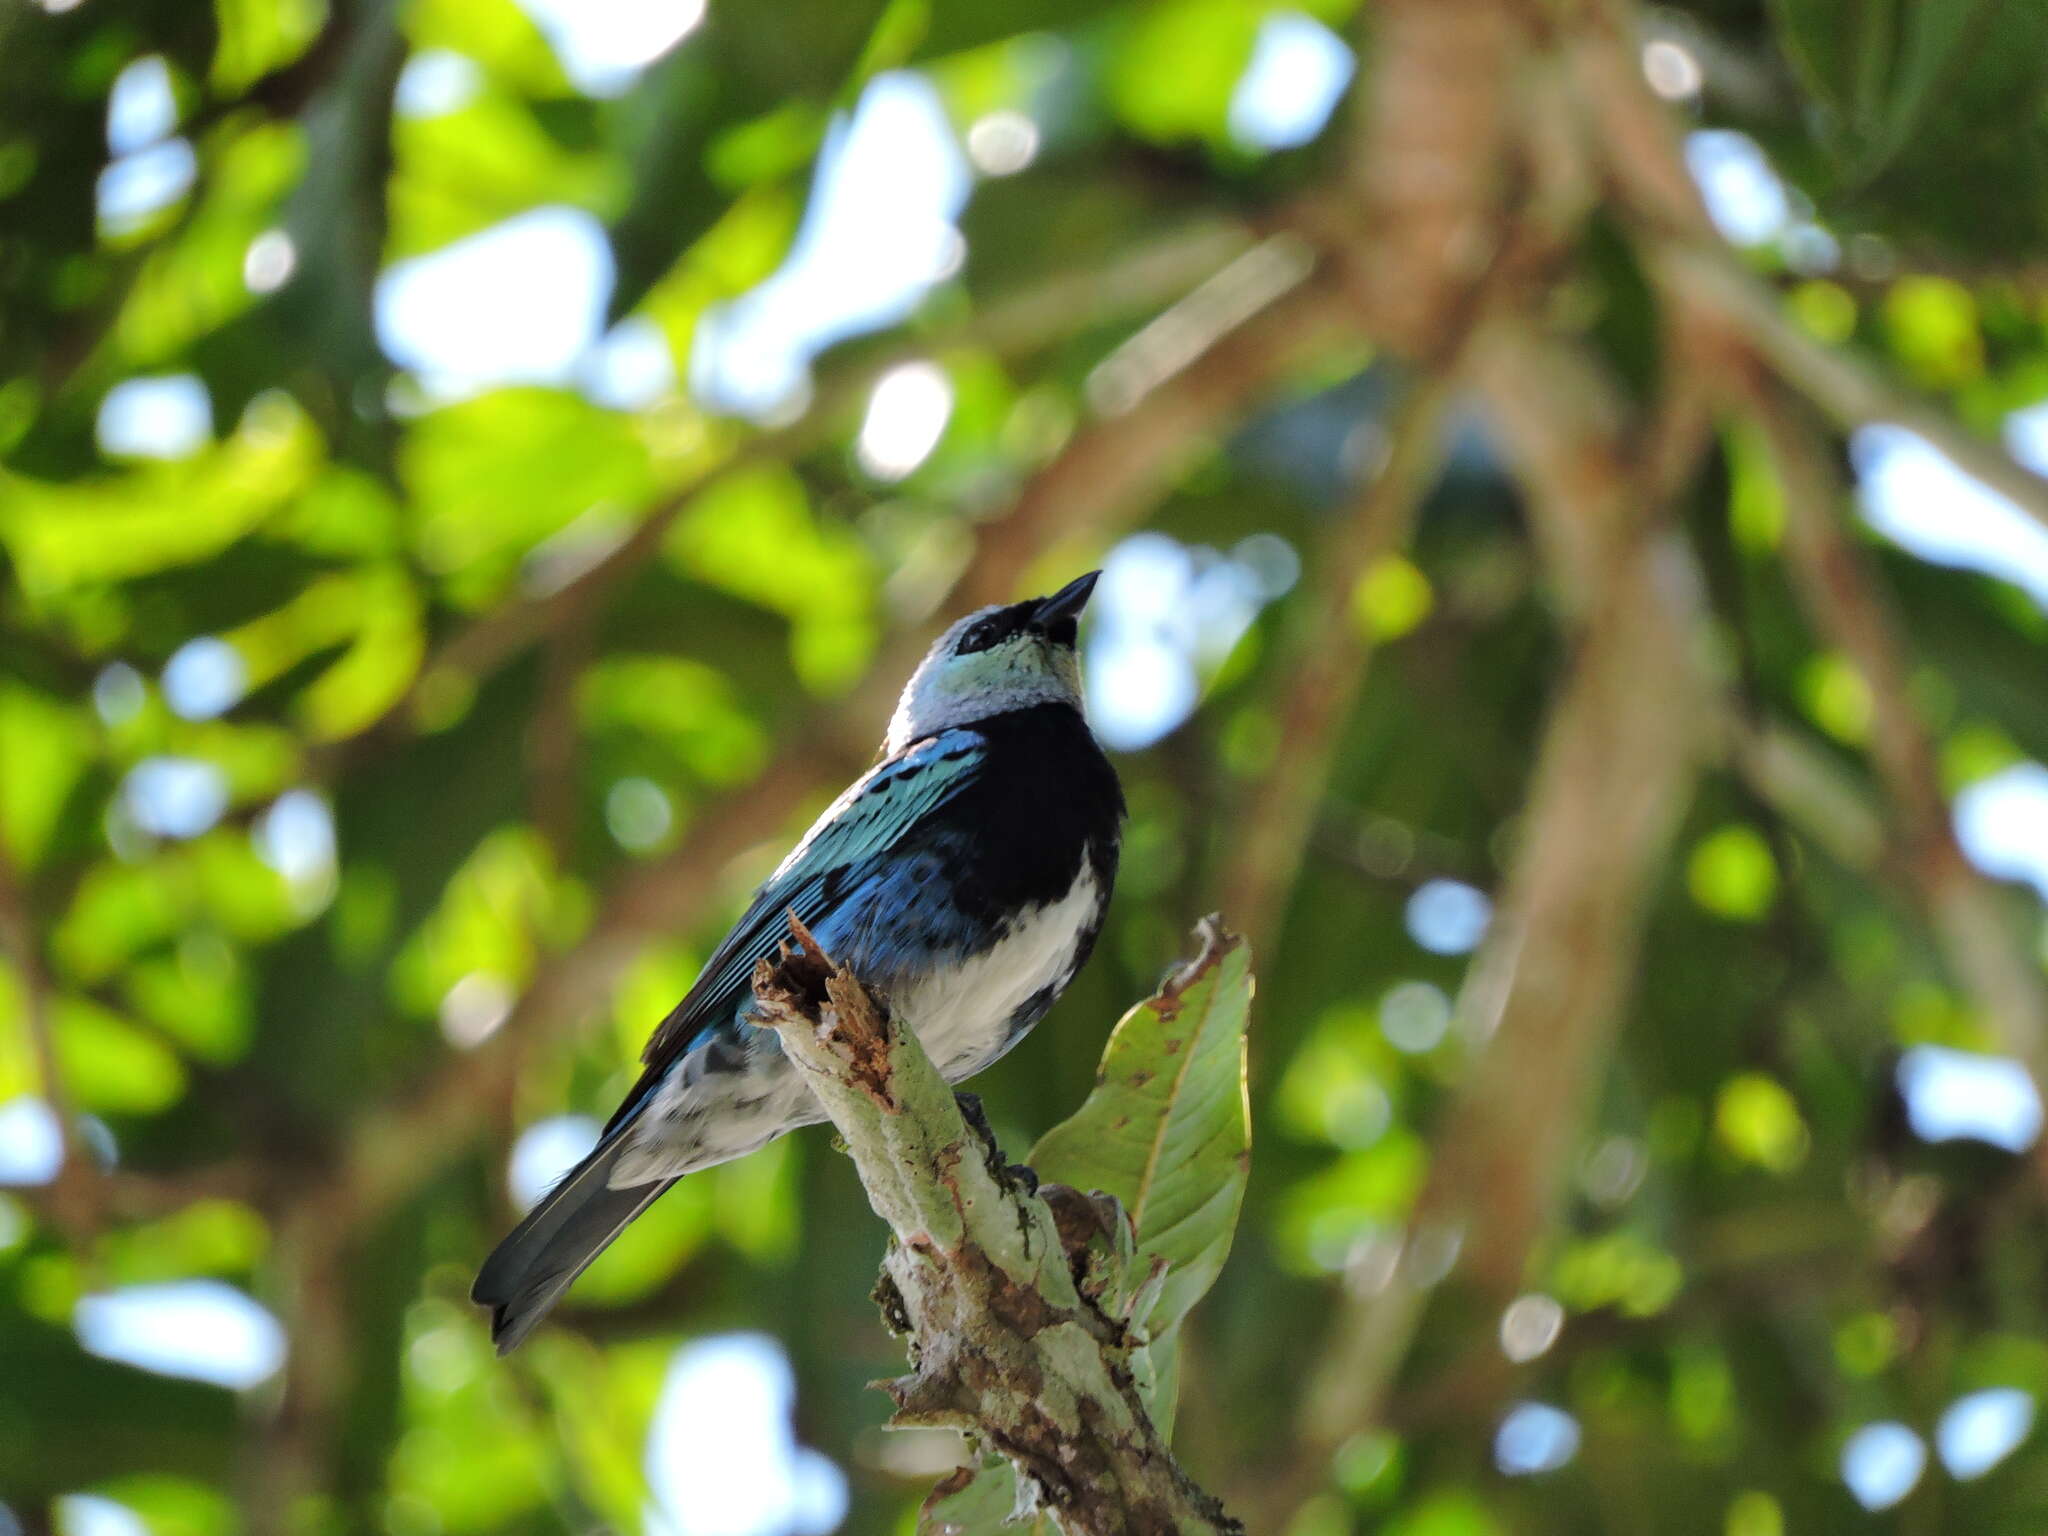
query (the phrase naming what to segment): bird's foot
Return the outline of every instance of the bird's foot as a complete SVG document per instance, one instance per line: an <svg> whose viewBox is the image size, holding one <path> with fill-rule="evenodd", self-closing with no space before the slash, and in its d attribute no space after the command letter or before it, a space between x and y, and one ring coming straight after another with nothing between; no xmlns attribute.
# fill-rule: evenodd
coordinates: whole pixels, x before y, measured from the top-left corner
<svg viewBox="0 0 2048 1536"><path fill-rule="evenodd" d="M957 1105L968 1126L990 1145L994 1146L994 1137L979 1095L971 1092L956 1090L955 1095Z"/></svg>

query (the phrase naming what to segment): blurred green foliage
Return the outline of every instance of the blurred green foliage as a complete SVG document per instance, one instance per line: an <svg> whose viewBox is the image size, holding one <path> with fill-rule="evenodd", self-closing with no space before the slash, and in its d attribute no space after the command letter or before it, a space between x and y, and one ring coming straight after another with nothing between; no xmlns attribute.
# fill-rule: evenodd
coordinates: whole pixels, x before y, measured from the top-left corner
<svg viewBox="0 0 2048 1536"><path fill-rule="evenodd" d="M610 1110L645 1038L758 879L858 763L835 708L879 734L890 665L1075 432L1101 427L1098 367L1207 273L1130 288L1129 264L1187 238L1275 222L1300 191L1346 171L1346 119L1301 148L1259 150L1232 126L1232 97L1276 6L1249 0L727 2L611 95L579 90L535 19L509 0L0 0L0 1039L0 1125L34 1139L48 1042L78 1153L109 1172L0 1191L0 1527L97 1529L73 1494L112 1500L160 1536L388 1529L398 1536L651 1527L646 1439L679 1343L733 1330L771 1335L795 1368L795 1436L845 1469L852 1532L899 1531L946 1460L894 1448L867 1383L900 1363L867 1298L881 1241L849 1167L813 1132L683 1183L604 1258L528 1350L500 1364L465 1293L476 1262L512 1218L507 1153L536 1121ZM1932 1460L1893 1513L1862 1509L1838 1469L1859 1426L1896 1419L1927 1440L1957 1398L1996 1387L2048 1394L2048 1223L2023 1161L1978 1142L1920 1142L1892 1085L1909 1046L1989 1050L1995 1039L1904 902L1869 869L1845 867L1731 773L1708 777L1649 913L1648 963L1580 1139L1568 1211L1527 1278L1564 1316L1501 1390L1461 1391L1460 1362L1497 1353L1502 1318L1431 1313L1379 1421L1348 1438L1299 1504L1296 1533L2036 1531L2048 1517L2048 1455L2036 1438L1969 1478ZM1516 494L1482 430L1462 424L1411 549L1365 571L1346 618L1383 647L1339 732L1303 871L1261 959L1250 1090L1261 1137L1228 1267L1180 1331L1178 1446L1200 1480L1232 1497L1262 1493L1334 1314L1412 1209L1473 1047L1448 1014L1467 960L1417 944L1403 914L1427 880L1498 889L1565 634L1549 605ZM1815 262L1789 234L1747 253L1800 325L1987 431L2048 394L2042 10L2029 4L1695 1L1639 17L1704 75L1674 110L1760 144L1837 255ZM1016 174L980 173L960 221L965 257L900 324L829 350L794 421L756 428L666 388L623 408L561 379L442 394L393 365L376 329L379 276L543 205L595 218L613 264L605 319L644 321L685 380L707 316L774 274L797 240L820 152L871 81L910 68L932 83L956 134L1020 113L1038 138ZM1280 752L1294 599L1275 589L1245 633L1199 658L1201 704L1178 731L1117 759L1133 805L1121 885L1097 959L1031 1040L976 1086L1013 1152L1084 1101L1111 1021L1150 990L1231 861L1236 814ZM1208 571L1289 548L1313 566L1372 447L1391 372L1336 336L1195 440L1142 515ZM1873 704L1861 673L1806 628L1782 565L1787 511L1758 442L1730 428L1680 511L1715 585L1716 640L1750 707L1795 729L1848 782L1868 780ZM1950 792L2048 752L2048 619L2015 587L1871 547L1907 624ZM282 1372L239 1391L97 1359L74 1329L80 1298L197 1279L226 1282L271 1310L289 1346ZM138 215L103 215L110 92L143 59L163 62L191 183ZM937 362L953 405L932 453L898 479L865 468L855 446L876 372L902 356ZM1632 257L1598 240L1575 260L1575 323L1630 378L1660 342ZM203 386L204 427L172 457L123 454L103 441L104 402L127 381L189 377ZM1039 589L1108 554L1127 521L1093 509L1024 545L1003 589ZM1509 1478L1493 1454L1502 1415L1524 1397L1568 1410L1582 1439L1555 1470ZM229 646L235 678L219 708L175 700L166 669L209 638ZM393 106L409 67L456 56L465 87L433 111ZM1297 5L1371 54L1372 7Z"/></svg>

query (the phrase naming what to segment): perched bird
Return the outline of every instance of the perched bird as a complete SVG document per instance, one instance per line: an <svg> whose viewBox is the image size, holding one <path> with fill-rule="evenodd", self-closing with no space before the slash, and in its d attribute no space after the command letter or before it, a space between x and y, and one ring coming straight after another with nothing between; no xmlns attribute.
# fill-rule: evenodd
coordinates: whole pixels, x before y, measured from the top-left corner
<svg viewBox="0 0 2048 1536"><path fill-rule="evenodd" d="M1083 717L1076 624L1099 573L1087 574L1047 598L981 610L957 622L934 644L903 690L875 766L840 795L769 878L644 1050L645 1070L588 1154L486 1260L472 1297L492 1309L493 1338L502 1353L516 1346L606 1245L681 1176L746 1154L786 1131L825 1118L772 1032L750 1023L754 965L786 938L792 908L831 955L884 997L951 1082L966 1078L1000 1058L1050 1008L1087 958L1101 925L1117 865L1124 806L1119 781Z"/></svg>

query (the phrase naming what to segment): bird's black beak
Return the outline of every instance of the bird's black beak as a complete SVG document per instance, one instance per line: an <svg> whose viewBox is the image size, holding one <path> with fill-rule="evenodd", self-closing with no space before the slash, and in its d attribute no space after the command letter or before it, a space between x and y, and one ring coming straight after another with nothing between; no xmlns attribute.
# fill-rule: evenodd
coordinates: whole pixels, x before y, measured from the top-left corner
<svg viewBox="0 0 2048 1536"><path fill-rule="evenodd" d="M1068 627L1069 636L1101 573L1098 569L1085 574L1039 602L1031 618L1032 626L1048 634L1063 625Z"/></svg>

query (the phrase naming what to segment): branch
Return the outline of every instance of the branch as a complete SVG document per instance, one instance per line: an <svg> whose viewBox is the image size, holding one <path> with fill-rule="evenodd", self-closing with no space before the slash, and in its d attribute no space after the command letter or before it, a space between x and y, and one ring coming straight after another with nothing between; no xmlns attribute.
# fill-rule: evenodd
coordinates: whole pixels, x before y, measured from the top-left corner
<svg viewBox="0 0 2048 1536"><path fill-rule="evenodd" d="M1732 703L1725 713L1725 742L1731 765L1755 795L1847 869L1866 876L1879 872L1885 849L1885 829L1879 809L1861 784L1837 761L1791 727L1772 721L1752 719Z"/></svg>
<svg viewBox="0 0 2048 1536"><path fill-rule="evenodd" d="M1995 442L1972 433L1940 408L1912 395L1853 354L1829 347L1788 319L1776 297L1724 252L1665 242L1653 249L1668 284L1682 290L1742 336L1785 382L1802 392L1844 429L1882 422L1902 426L1933 444L1963 471L2013 502L2024 514L2048 528L2048 480L2021 466Z"/></svg>
<svg viewBox="0 0 2048 1536"><path fill-rule="evenodd" d="M1225 1533L1243 1530L1179 1468L1141 1401L1127 1361L1135 1340L1077 1282L1075 1264L1085 1260L1085 1236L1070 1258L1051 1209L1027 1182L1010 1172L979 1114L971 1122L919 1044L845 968L834 965L791 913L796 947L758 965L753 984L763 1025L773 1029L848 1146L874 1210L893 1231L878 1295L888 1316L910 1335L913 1373L885 1385L898 1407L895 1424L961 1428L1009 1460L1065 1532L1097 1536L1119 1533Z"/></svg>
<svg viewBox="0 0 2048 1536"><path fill-rule="evenodd" d="M1476 362L1479 381L1530 493L1536 522L1578 529L1575 543L1553 536L1549 546L1573 562L1557 574L1585 603L1576 663L1545 729L1528 815L1499 916L1468 977L1460 1012L1484 1050L1459 1104L1423 1210L1472 1216L1475 1236L1465 1258L1468 1275L1503 1302L1514 1294L1530 1251L1553 1213L1586 1093L1601 1074L1635 964L1644 909L1706 750L1705 686L1694 657L1703 622L1700 581L1682 546L1656 523L1689 472L1708 433L1686 357L1673 359L1665 408L1632 437L1612 434L1605 405L1608 382L1582 357L1521 325L1494 331ZM1587 375L1585 392L1558 389L1575 362Z"/></svg>
<svg viewBox="0 0 2048 1536"><path fill-rule="evenodd" d="M1368 63L1356 99L1352 181L1367 238L1355 249L1354 260L1376 340L1410 357L1429 356L1444 336L1459 329L1458 316L1496 259L1508 150L1516 128L1515 77L1527 44L1527 29L1512 0L1383 0L1360 11L1361 24L1369 28L1360 54Z"/></svg>

